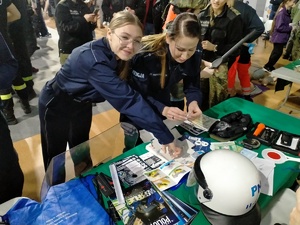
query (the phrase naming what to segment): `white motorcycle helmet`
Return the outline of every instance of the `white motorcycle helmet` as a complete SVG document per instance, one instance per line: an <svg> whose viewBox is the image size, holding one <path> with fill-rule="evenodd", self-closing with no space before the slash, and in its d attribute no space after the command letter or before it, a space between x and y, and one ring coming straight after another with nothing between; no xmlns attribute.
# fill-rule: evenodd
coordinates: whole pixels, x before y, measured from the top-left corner
<svg viewBox="0 0 300 225"><path fill-rule="evenodd" d="M196 185L195 193L199 202L212 210L223 215L232 216L240 216L248 213L255 206L260 194L260 176L258 171L254 164L246 157L236 152L229 150L216 150L200 155L196 160L193 169L189 175L187 186L191 186Z"/></svg>

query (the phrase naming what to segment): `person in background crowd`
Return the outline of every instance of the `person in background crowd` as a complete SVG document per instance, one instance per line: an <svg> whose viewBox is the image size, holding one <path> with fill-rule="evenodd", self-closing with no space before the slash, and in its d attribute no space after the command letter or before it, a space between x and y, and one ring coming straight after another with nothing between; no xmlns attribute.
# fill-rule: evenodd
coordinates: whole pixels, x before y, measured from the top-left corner
<svg viewBox="0 0 300 225"><path fill-rule="evenodd" d="M121 113L126 115L140 127L152 132L163 146L164 151L166 148L176 156L180 154L181 149L175 146L174 137L165 125L159 115L156 114L146 100L143 99L142 95L131 88L126 81L128 70L128 60L140 50L143 33L143 26L139 19L134 15L127 11L122 11L115 14L109 25L106 36L98 40L87 43L79 47L74 49L63 66L52 80L47 82L42 91L39 100L39 112L41 135L42 150L45 169L47 168L51 159L58 154L65 152L67 144L71 148L89 139L89 134L92 118L92 103L102 102L107 100L111 105Z"/></svg>
<svg viewBox="0 0 300 225"><path fill-rule="evenodd" d="M33 23L37 38L47 38L51 37L51 34L49 33L45 23L43 15L42 10L41 0L31 0L32 6L32 8L34 12L33 19Z"/></svg>
<svg viewBox="0 0 300 225"><path fill-rule="evenodd" d="M96 27L98 16L91 12L88 6L84 1L80 0L61 0L56 7L55 15L55 19L59 37L58 45L59 51L60 62L62 66L69 55L73 50L75 48L85 43L93 40L93 31Z"/></svg>
<svg viewBox="0 0 300 225"><path fill-rule="evenodd" d="M285 59L292 61L296 60L300 58L299 46L300 38L299 40L300 22L300 1L298 1L291 11L292 25L292 30L288 41L286 45L286 49L284 54L282 58ZM293 51L294 43L297 49L298 47L297 51ZM292 54L292 52L295 53L297 54Z"/></svg>
<svg viewBox="0 0 300 225"><path fill-rule="evenodd" d="M240 12L243 23L243 37L249 34L252 30L256 31L254 35L247 40L247 43L244 43L241 47L240 54L232 65L228 71L228 90L230 97L235 96L235 91L234 86L235 84L236 74L237 72L242 90L243 98L249 101L253 101L250 95L251 91L251 86L249 70L251 63L251 48L248 46L253 46L252 42L259 38L264 31L264 24L260 19L256 12L252 7L240 0L235 0L233 7Z"/></svg>
<svg viewBox="0 0 300 225"><path fill-rule="evenodd" d="M231 0L221 0L217 1L211 0L209 5L198 14L198 19L201 24L202 29L201 32L202 36L203 60L211 62L225 54L229 50L242 38L242 27L243 29L242 20L240 14L236 9L228 7L227 2L229 2L232 6ZM239 50L235 50L228 58L228 62L221 64L217 70L208 78L201 77L201 90L203 94L203 103L200 109L205 110L223 101L228 98L228 85L227 72L239 54Z"/></svg>
<svg viewBox="0 0 300 225"><path fill-rule="evenodd" d="M103 0L96 0L96 2L95 6L98 10L99 9L98 15L99 17L99 26L101 29L106 27L103 25L104 20L104 16L103 12L102 7Z"/></svg>
<svg viewBox="0 0 300 225"><path fill-rule="evenodd" d="M273 20L276 13L280 5L283 1L284 0L270 0L270 4L272 4L271 9L271 11L269 17L270 20Z"/></svg>
<svg viewBox="0 0 300 225"><path fill-rule="evenodd" d="M144 0L103 0L102 7L103 12L105 16L105 19L103 19L107 22L110 22L110 19L113 17L114 13L124 10L126 10L134 14L139 18L141 22L143 22L146 10L146 5Z"/></svg>
<svg viewBox="0 0 300 225"><path fill-rule="evenodd" d="M153 15L152 11L154 6L156 2L156 0L146 0L146 7L145 14L143 22L144 26L144 35L148 35L155 34L154 23Z"/></svg>
<svg viewBox="0 0 300 225"><path fill-rule="evenodd" d="M21 196L24 182L24 176L19 164L18 156L13 146L12 140L10 135L10 131L7 124L4 116L0 110L0 157L1 161L0 166L0 204L1 204L13 198ZM18 67L18 63L8 46L0 31L0 90L7 89L11 88L12 80L17 71ZM7 16L6 10L2 9L7 7L0 3L0 14ZM14 7L8 0L8 8ZM9 9L9 14L12 11ZM15 12L17 12L15 7Z"/></svg>
<svg viewBox="0 0 300 225"><path fill-rule="evenodd" d="M271 71L275 69L274 66L282 55L284 46L285 46L289 38L290 34L292 30L292 26L290 26L291 20L290 14L288 12L294 5L294 0L284 0L279 7L279 8L274 18L271 29L271 36L270 40L273 44L273 49L269 57L269 58L268 62L264 65L263 70L270 73ZM273 78L269 75L268 77L264 79L263 84L266 85L274 82Z"/></svg>
<svg viewBox="0 0 300 225"><path fill-rule="evenodd" d="M27 5L27 13L26 18L24 21L25 25L24 26L25 37L27 49L29 57L31 57L34 53L36 50L40 49L37 44L37 39L35 33L34 27L33 26L32 17L34 14L34 12L31 5L31 1L26 1ZM32 73L36 73L40 70L32 66Z"/></svg>
<svg viewBox="0 0 300 225"><path fill-rule="evenodd" d="M12 47L12 43L11 45L8 32L8 23L13 22L20 19L21 17L21 15L19 11L16 7L11 1L12 0L8 0L6 1L1 1L0 4L0 31L6 43L11 47Z"/></svg>
<svg viewBox="0 0 300 225"><path fill-rule="evenodd" d="M299 59L300 59L300 9L300 4L298 1L297 8L298 10L294 16L293 21L295 21L296 24L294 28L295 28L294 35L293 40L294 38L293 45L291 52L291 60L293 61Z"/></svg>
<svg viewBox="0 0 300 225"><path fill-rule="evenodd" d="M173 22L169 24L166 32L160 34L145 36L142 40L143 46L142 52L133 57L130 64L131 72L128 81L132 88L136 90L143 95L156 113L163 119L178 120L184 120L187 118L192 120L200 117L202 112L199 107L202 101L202 97L200 89L200 78L199 78L201 63L201 56L202 50L199 44L201 36L201 27L195 14L185 12L178 15ZM187 102L187 113L177 107L172 107L170 96L173 85L183 80L183 93L185 94ZM129 123L133 125L139 130L141 129L132 119L128 118L125 114L121 114L120 121ZM135 143L132 144L130 134L125 135L125 151L133 148Z"/></svg>
<svg viewBox="0 0 300 225"><path fill-rule="evenodd" d="M24 30L26 21L27 11L27 6L25 0L12 0L12 1L20 13L22 17L18 20L8 24L8 28L9 40L6 42L10 45L12 41L12 51L19 64L17 75L13 81L13 87L17 94L20 99L20 103L23 110L25 114L31 113L31 108L29 102L29 96L35 97L37 95L33 89L32 67L29 55L27 49ZM9 89L1 90L0 95L3 107L3 112L7 122L10 125L14 125L18 122L14 114L14 104L12 96L12 91L10 87Z"/></svg>
<svg viewBox="0 0 300 225"><path fill-rule="evenodd" d="M25 83L28 94L28 99L30 100L37 96L33 88L34 84L32 74L37 72L31 63L30 54L37 49L36 38L33 32L32 27L33 26L28 17L28 5L26 0L11 0L17 7L21 14L21 19L9 25L9 34L14 46L14 50L16 57L19 61L21 71L19 73L23 79ZM30 52L28 49L27 41L30 39L34 46L30 47ZM27 48L27 52L22 51Z"/></svg>

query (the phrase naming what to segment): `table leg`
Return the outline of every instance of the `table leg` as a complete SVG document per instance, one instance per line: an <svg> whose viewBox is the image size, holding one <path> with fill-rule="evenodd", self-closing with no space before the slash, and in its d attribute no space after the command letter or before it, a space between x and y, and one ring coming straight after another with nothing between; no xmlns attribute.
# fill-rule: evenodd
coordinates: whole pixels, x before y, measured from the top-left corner
<svg viewBox="0 0 300 225"><path fill-rule="evenodd" d="M299 99L299 96L290 96L290 94L291 88L293 83L291 82L288 87L288 89L286 93L285 99L283 101L277 108L277 110L278 110L283 107L287 108L291 110L289 113L290 115L293 111L296 112L300 112L300 110L294 107L292 107L285 105L288 99L294 97L298 97Z"/></svg>
<svg viewBox="0 0 300 225"><path fill-rule="evenodd" d="M286 93L285 99L284 100L279 106L277 109L278 110L283 107L284 107L284 106L286 103L289 97L291 89L293 83L291 82L288 87L288 89Z"/></svg>

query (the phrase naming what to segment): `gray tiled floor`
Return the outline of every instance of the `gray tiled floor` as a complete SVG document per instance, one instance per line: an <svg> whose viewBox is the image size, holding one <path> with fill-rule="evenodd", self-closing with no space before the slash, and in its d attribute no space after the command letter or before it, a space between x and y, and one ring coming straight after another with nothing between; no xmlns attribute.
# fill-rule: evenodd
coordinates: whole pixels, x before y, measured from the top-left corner
<svg viewBox="0 0 300 225"><path fill-rule="evenodd" d="M38 39L38 44L40 49L35 52L31 59L33 66L39 69L39 72L33 75L34 77L34 88L38 96L42 88L47 81L53 78L60 67L57 44L58 40L58 35L55 29L48 28L50 33L53 34L51 38ZM39 134L38 102L38 97L30 101L30 104L32 108L32 114L25 115L18 102L18 98L14 97L14 101L15 105L14 109L15 111L15 115L19 122L18 124L9 126L11 134L13 141L17 141L34 135ZM111 109L111 107L106 101L105 103L97 104L97 106L93 108L93 113L95 114Z"/></svg>

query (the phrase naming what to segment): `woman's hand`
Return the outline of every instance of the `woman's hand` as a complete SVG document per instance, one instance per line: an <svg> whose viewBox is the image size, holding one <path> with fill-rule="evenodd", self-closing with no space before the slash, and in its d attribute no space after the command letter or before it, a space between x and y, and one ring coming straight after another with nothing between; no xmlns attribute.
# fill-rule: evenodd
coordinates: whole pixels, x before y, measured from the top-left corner
<svg viewBox="0 0 300 225"><path fill-rule="evenodd" d="M189 104L188 109L188 114L187 118L190 120L193 120L200 117L202 114L202 112L198 105L199 104L195 101L193 101Z"/></svg>
<svg viewBox="0 0 300 225"><path fill-rule="evenodd" d="M98 16L93 13L89 13L91 14L85 14L84 17L86 21L92 23L96 23L97 21Z"/></svg>
<svg viewBox="0 0 300 225"><path fill-rule="evenodd" d="M181 148L176 146L174 142L164 145L162 145L162 150L165 154L168 150L168 152L173 158L176 158L180 156L181 154L182 149Z"/></svg>
<svg viewBox="0 0 300 225"><path fill-rule="evenodd" d="M205 40L201 42L203 50L204 49L210 51L215 51L215 46L217 46L212 43L206 40Z"/></svg>
<svg viewBox="0 0 300 225"><path fill-rule="evenodd" d="M187 119L187 113L176 107L169 107L165 106L163 110L162 115L171 120L183 121Z"/></svg>

